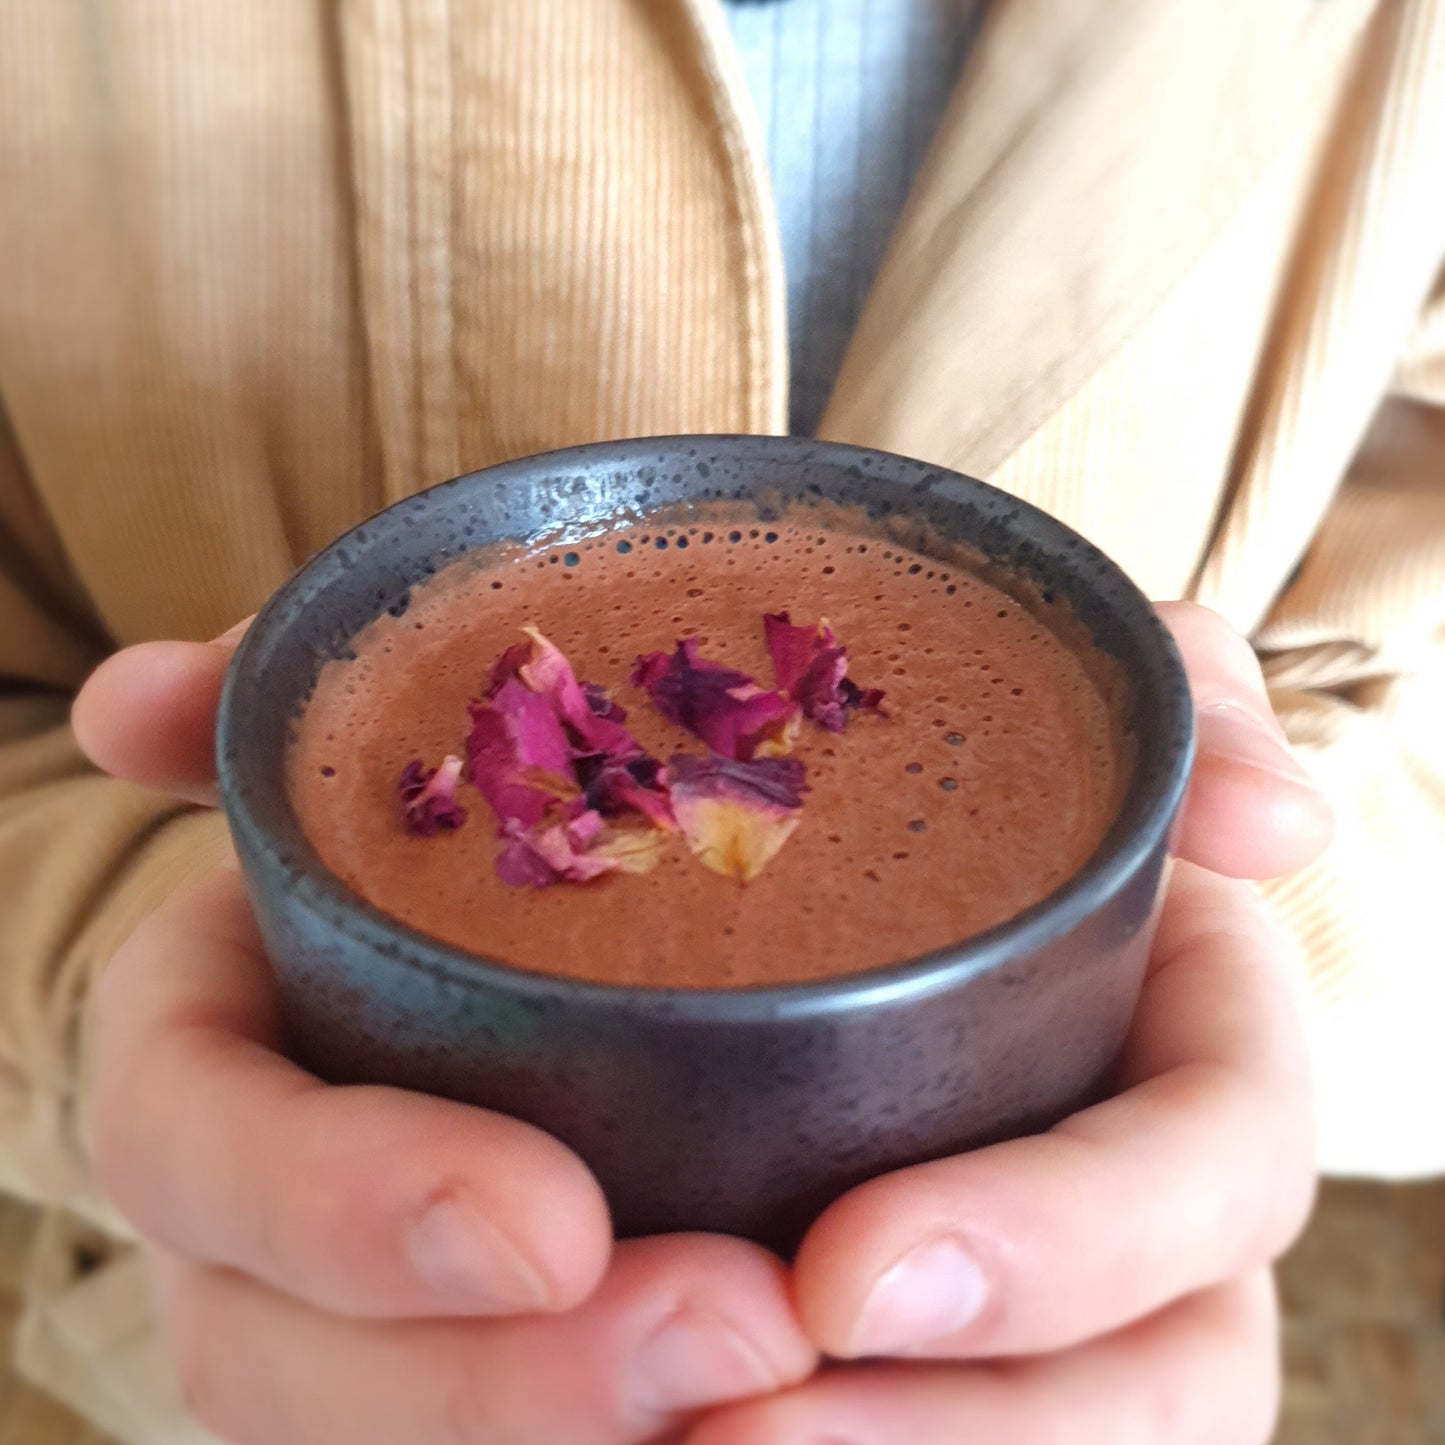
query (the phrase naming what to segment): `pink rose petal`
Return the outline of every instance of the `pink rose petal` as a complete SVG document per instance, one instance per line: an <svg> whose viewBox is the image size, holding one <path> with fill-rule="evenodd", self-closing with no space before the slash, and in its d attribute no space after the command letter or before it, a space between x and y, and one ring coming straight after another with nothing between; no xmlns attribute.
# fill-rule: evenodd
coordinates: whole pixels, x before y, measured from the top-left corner
<svg viewBox="0 0 1445 1445"><path fill-rule="evenodd" d="M595 811L587 810L572 818L528 829L513 820L504 825L503 835L507 843L497 861L498 877L512 886L540 887L559 882L587 882L611 872L642 873L657 865L667 835L654 828L627 829L610 826Z"/></svg>
<svg viewBox="0 0 1445 1445"><path fill-rule="evenodd" d="M495 863L495 870L501 881L510 886L536 888L546 887L560 880L550 865L531 843L528 833L520 829L513 835L504 834L506 842Z"/></svg>
<svg viewBox="0 0 1445 1445"><path fill-rule="evenodd" d="M515 679L508 678L491 698L491 705L504 719L516 763L522 769L537 768L564 780L569 776L574 751L548 697L530 691Z"/></svg>
<svg viewBox="0 0 1445 1445"><path fill-rule="evenodd" d="M514 710L511 714L487 701L471 704L472 725L465 745L469 778L501 822L516 821L525 828L539 825L555 801L570 790L567 775L524 765L519 754L518 734L526 734L526 718ZM537 751L543 750L535 735L532 742Z"/></svg>
<svg viewBox="0 0 1445 1445"><path fill-rule="evenodd" d="M535 628L525 627L528 640L506 649L489 673L489 696L493 696L511 679L547 699L561 722L567 727L579 753L605 752L619 758L638 755L641 751L622 725L623 713L608 702L604 691L594 685L580 683L563 653ZM599 709L598 700L606 705Z"/></svg>
<svg viewBox="0 0 1445 1445"><path fill-rule="evenodd" d="M773 664L778 691L790 695L809 669L820 647L833 647L835 639L830 628L825 625L814 627L794 626L786 612L776 614L765 614L763 619L766 643Z"/></svg>

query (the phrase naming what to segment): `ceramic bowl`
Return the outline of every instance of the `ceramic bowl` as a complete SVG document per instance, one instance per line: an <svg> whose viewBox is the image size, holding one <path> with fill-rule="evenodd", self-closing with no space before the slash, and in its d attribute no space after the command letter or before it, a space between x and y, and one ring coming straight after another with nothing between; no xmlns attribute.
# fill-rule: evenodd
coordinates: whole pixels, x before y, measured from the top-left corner
<svg viewBox="0 0 1445 1445"><path fill-rule="evenodd" d="M792 438L697 435L599 444L518 460L452 480L399 502L341 537L298 572L261 612L234 656L219 715L218 752L222 797L275 972L290 1050L327 1080L397 1084L528 1119L573 1147L601 1180L620 1235L676 1230L732 1231L787 1251L825 1204L855 1183L889 1170L1044 1128L1105 1093L1139 993L1193 744L1191 697L1174 643L1147 601L1113 562L1053 518L979 481L894 455ZM302 832L284 787L287 739L322 667L383 611L404 609L413 588L469 550L499 541L589 536L657 513L722 503L770 520L797 507L840 506L920 545L973 548L1016 593L1073 618L1074 645L1096 649L1122 680L1119 721L1133 760L1117 819L1090 861L1050 897L999 927L887 968L802 985L699 992L610 986L530 973L436 941L379 912L327 871Z"/></svg>

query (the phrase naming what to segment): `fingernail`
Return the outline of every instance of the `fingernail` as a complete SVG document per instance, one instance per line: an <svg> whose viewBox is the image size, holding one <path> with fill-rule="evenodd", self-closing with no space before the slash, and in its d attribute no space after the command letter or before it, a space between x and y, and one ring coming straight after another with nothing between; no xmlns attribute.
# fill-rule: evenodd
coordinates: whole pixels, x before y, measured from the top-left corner
<svg viewBox="0 0 1445 1445"><path fill-rule="evenodd" d="M777 1389L781 1380L766 1360L724 1320L707 1314L690 1311L670 1315L647 1339L631 1362L630 1389L632 1404L649 1418L677 1414Z"/></svg>
<svg viewBox="0 0 1445 1445"><path fill-rule="evenodd" d="M248 617L210 640L210 646L227 646L237 641L249 629L252 619Z"/></svg>
<svg viewBox="0 0 1445 1445"><path fill-rule="evenodd" d="M447 1302L460 1309L491 1313L532 1311L545 1306L551 1293L540 1275L473 1205L453 1192L433 1200L412 1225L405 1240L408 1258L415 1275Z"/></svg>
<svg viewBox="0 0 1445 1445"><path fill-rule="evenodd" d="M1234 703L1222 703L1205 707L1199 712L1197 720L1199 751L1317 791L1319 787L1298 761L1274 725L1251 711Z"/></svg>
<svg viewBox="0 0 1445 1445"><path fill-rule="evenodd" d="M967 1326L979 1316L988 1300L988 1281L974 1257L956 1238L946 1236L921 1245L906 1254L877 1280L865 1303L851 1343L854 1356L889 1354L935 1342Z"/></svg>

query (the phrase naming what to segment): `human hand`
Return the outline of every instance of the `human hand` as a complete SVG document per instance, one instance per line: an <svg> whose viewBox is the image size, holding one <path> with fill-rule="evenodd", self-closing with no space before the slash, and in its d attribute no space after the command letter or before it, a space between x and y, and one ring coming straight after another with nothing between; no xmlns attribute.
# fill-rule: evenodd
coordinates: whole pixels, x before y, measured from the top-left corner
<svg viewBox="0 0 1445 1445"><path fill-rule="evenodd" d="M1104 1445L1264 1445L1278 1410L1278 1350L1269 1263L1291 1243L1312 1205L1314 1172L1307 1073L1278 937L1246 886L1219 875L1265 877L1302 867L1329 841L1330 812L1283 748L1251 650L1220 619L1198 607L1161 607L1185 654L1200 716L1200 752L1178 837L1181 856L1169 890L1144 992L1123 1060L1122 1093L1042 1134L876 1179L837 1201L812 1228L795 1263L796 1306L811 1340L840 1363L787 1393L715 1412L686 1435L686 1445L934 1445L981 1439Z"/></svg>
<svg viewBox="0 0 1445 1445"><path fill-rule="evenodd" d="M1012 1221L1013 1245L993 1262L1013 1267L994 1283L991 1303L954 1352L967 1358L1037 1349L1058 1350L1109 1328L1112 1322L1151 1311L1148 1264L1138 1270L1142 1293L1131 1302L1105 1286L1112 1310L1091 1308L1090 1286L1106 1273L1108 1238L1075 1263L1070 1232L1101 1202L1112 1208L1111 1189L1130 1176L1152 1184L1154 1170L1190 1160L1159 1160L1150 1131L1178 1115L1196 1116L1191 1094L1228 1093L1232 1069L1243 1060L1258 1064L1255 1034L1269 1035L1277 1044L1265 1067L1296 1083L1298 1063L1271 969L1251 980L1250 998L1262 990L1272 1004L1236 1058L1192 1060L1188 1048L1213 1041L1210 1028L1196 1027L1187 1039L1173 1039L1168 1022L1193 995L1174 980L1217 979L1221 970L1214 958L1190 967L1193 954L1181 941L1179 958L1163 963L1172 931L1226 954L1211 930L1232 925L1226 907L1211 916L1208 890L1229 886L1201 878L1198 908L1172 898L1146 1002L1161 1023L1136 1029L1129 1066L1140 1085L1117 1103L1095 1137L1090 1112L1041 1140L1000 1147L1005 1151L1069 1139L1081 1177L1094 1157L1097 1188L1074 1209L1036 1207L1068 1201L1029 1198L1054 1169L1068 1182L1067 1158L1034 1160L991 1151L879 1180L841 1201L818 1225L798 1261L798 1295L801 1313L816 1341L843 1357L856 1352L855 1325L873 1273L906 1250L910 1234L926 1227L926 1206L933 1200L933 1231L968 1217L970 1179L975 1183L980 1218ZM1118 1343L1120 1393L1147 1417L1153 1395L1132 1376L1150 1374L1148 1346L1156 1345L1161 1362L1214 1363L1198 1341L1229 1341L1230 1358L1252 1368L1255 1387L1244 1403L1267 1415L1272 1364L1267 1292L1258 1280L1221 1286L1191 1314L1186 1306L1154 1315L1129 1335L1057 1354L1035 1367L1047 1375L1038 1388L1022 1386L1024 1365L1009 1366L1019 1386L996 1389L979 1405L979 1382L1009 1380L995 1367L894 1367L886 1373L841 1368L771 1404L724 1412L700 1427L699 1441L763 1440L806 1439L812 1412L871 1410L877 1439L954 1439L958 1409L995 1408L991 1421L1020 1430L1020 1439L1040 1438L1073 1388L1078 1393L1098 1364L1091 1351ZM1200 758L1181 828L1181 852L1212 868L1248 876L1287 871L1307 860L1328 835L1328 812L1308 789L1288 779L1288 757L1268 742L1268 725L1252 724L1237 713L1260 713L1262 692L1249 650L1206 612L1177 608L1165 609L1186 653L1202 713ZM239 631L215 645L153 644L120 654L99 671L77 705L76 730L94 758L113 772L203 802L215 796L210 733L222 675ZM1294 1150L1275 1162L1282 1182L1294 1181L1298 1198L1281 1201L1274 1233L1286 1238L1308 1205L1310 1171L1296 1162L1308 1154L1307 1131L1292 1128L1300 1112L1293 1095L1279 1101L1279 1133ZM1206 1158L1197 1171L1202 1192L1178 1232L1188 1235L1187 1219L1217 1212L1218 1177ZM760 1287L768 1330L776 1329L777 1276L769 1273L732 1283ZM806 1354L793 1356L797 1338L771 1337L793 1368L776 1371L774 1383L807 1374ZM250 1376L218 1345L219 1378L242 1390ZM217 1315L234 1323L246 1317L235 1295L218 1303ZM1175 1297L1170 1280L1189 1277L1188 1265L1152 1286L1160 1301ZM1197 1249L1193 1271L1211 1274L1205 1263L1220 1253ZM1113 1439L1111 1420L1096 1435L1069 1434L1070 1440ZM291 1438L268 1423L259 1438L286 1443ZM253 985L265 990L264 961L255 956ZM1032 1215L1000 1206L1016 1198L1036 1206ZM615 1357L599 1360L597 1378L623 1366ZM1255 1253L1264 1259L1273 1251L1262 1227ZM309 1399L310 1372L300 1367L299 1397ZM1261 1193L1246 1179L1239 1192L1255 1203ZM1019 1408L1032 1399L1041 1413L1020 1417ZM1141 1438L1162 1442L1150 1422ZM1080 1400L1078 1419L1087 1424L1087 1401ZM677 1246L671 1241L617 1251ZM350 1339L334 1353L350 1359ZM1199 1128L1198 1141L1210 1143L1208 1126ZM1053 1309L1051 1294L1073 1309ZM417 1414L408 1424L415 1429L428 1418ZM1175 1185L1188 1184L1176 1166ZM1167 1392L1179 1371L1164 1377ZM970 1161L982 1161L975 1181ZM1009 1245L1007 1229L994 1239ZM1240 1083L1256 1084L1256 1070ZM187 1368L203 1374L205 1361Z"/></svg>
<svg viewBox="0 0 1445 1445"><path fill-rule="evenodd" d="M628 1445L672 1432L702 1407L775 1389L809 1376L816 1360L792 1313L782 1264L741 1240L686 1235L613 1246L605 1202L582 1162L541 1131L486 1111L388 1088L330 1088L281 1057L271 971L233 868L159 909L119 952L99 984L94 1129L98 1168L113 1199L157 1251L162 1317L188 1400L200 1421L237 1445L392 1445L396 1442L566 1441L568 1445ZM95 760L113 772L203 803L215 795L210 736L232 636L215 645L156 644L117 655L89 683L75 707L76 734Z"/></svg>

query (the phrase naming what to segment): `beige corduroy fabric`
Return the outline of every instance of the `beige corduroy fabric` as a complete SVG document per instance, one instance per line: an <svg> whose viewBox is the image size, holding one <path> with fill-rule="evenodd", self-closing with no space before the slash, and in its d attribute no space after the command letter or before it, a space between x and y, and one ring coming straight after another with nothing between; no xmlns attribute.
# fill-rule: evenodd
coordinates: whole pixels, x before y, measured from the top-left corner
<svg viewBox="0 0 1445 1445"><path fill-rule="evenodd" d="M116 1228L89 1183L80 1097L88 985L135 918L224 852L219 822L91 774L67 737L65 699L108 648L150 637L212 635L255 607L302 558L361 515L432 480L511 455L599 437L666 431L779 429L786 399L780 263L758 143L714 0L201 0L12 0L0 21L0 841L0 1184ZM1445 1167L1438 880L1445 847L1445 0L995 0L849 352L823 431L981 474L1080 526L1157 596L1198 595L1257 637L1287 722L1340 809L1341 840L1321 865L1268 892L1301 945L1301 995L1320 1071L1323 1161L1333 1168L1400 1175ZM133 1254L74 1284L59 1216L35 1274L36 1306L22 1338L31 1369L134 1445L193 1442L155 1355Z"/></svg>

